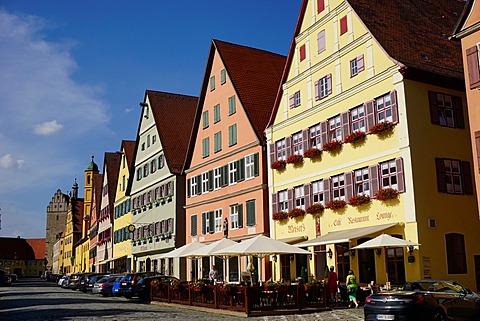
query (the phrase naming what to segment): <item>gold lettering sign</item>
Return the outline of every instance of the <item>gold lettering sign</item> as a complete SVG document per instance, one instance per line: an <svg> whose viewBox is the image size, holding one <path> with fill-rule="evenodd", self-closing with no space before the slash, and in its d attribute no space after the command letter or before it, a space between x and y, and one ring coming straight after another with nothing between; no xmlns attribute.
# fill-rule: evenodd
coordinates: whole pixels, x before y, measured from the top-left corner
<svg viewBox="0 0 480 321"><path fill-rule="evenodd" d="M289 225L288 228L288 233L300 233L305 232L305 225L303 224L299 224L295 225Z"/></svg>

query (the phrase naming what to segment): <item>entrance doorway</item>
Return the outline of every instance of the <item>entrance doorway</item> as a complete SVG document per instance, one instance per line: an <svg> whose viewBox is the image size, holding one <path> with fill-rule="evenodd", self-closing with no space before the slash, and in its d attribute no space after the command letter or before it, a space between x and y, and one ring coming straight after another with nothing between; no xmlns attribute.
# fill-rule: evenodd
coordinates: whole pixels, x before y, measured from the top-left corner
<svg viewBox="0 0 480 321"><path fill-rule="evenodd" d="M375 253L374 249L361 249L357 251L358 255L359 273L359 281L362 283L369 283L372 281L376 281ZM369 238L363 238L358 240L357 244L359 245L371 239Z"/></svg>
<svg viewBox="0 0 480 321"><path fill-rule="evenodd" d="M146 272L151 272L151 260L152 259L148 258L146 260Z"/></svg>

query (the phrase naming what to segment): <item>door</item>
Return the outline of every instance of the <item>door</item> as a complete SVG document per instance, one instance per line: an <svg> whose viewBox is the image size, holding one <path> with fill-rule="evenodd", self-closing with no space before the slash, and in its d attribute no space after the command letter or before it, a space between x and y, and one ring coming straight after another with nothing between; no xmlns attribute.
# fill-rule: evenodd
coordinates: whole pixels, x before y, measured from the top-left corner
<svg viewBox="0 0 480 321"><path fill-rule="evenodd" d="M358 250L359 272L359 279L361 283L369 283L372 281L376 281L376 275L375 258L374 249L362 249Z"/></svg>

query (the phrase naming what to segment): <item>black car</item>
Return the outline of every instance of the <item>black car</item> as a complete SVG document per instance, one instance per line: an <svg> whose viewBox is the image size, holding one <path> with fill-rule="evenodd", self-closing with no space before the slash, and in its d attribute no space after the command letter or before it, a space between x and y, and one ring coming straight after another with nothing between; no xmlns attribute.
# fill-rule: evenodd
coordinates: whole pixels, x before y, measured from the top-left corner
<svg viewBox="0 0 480 321"><path fill-rule="evenodd" d="M77 287L79 291L84 292L84 293L87 292L87 285L91 277L97 275L102 275L104 274L96 273L85 273L87 274L83 274L79 280L78 287Z"/></svg>
<svg viewBox="0 0 480 321"><path fill-rule="evenodd" d="M121 281L120 286L118 292L120 296L123 296L128 299L132 298L134 295L135 288L138 282L145 277L157 275L157 273L147 272L139 272L137 273L129 273L125 275Z"/></svg>
<svg viewBox="0 0 480 321"><path fill-rule="evenodd" d="M170 282L175 281L179 282L181 281L177 278L172 276L160 275L156 275L158 276L153 276L142 278L137 284L134 291L134 295L142 300L146 301L150 301L151 283L153 281L158 280L158 282Z"/></svg>
<svg viewBox="0 0 480 321"><path fill-rule="evenodd" d="M92 293L93 288L95 283L101 279L106 275L104 274L95 274L91 276L90 277L87 283L86 284L85 292L90 293Z"/></svg>
<svg viewBox="0 0 480 321"><path fill-rule="evenodd" d="M444 280L419 280L407 283L398 291L391 291L381 292L371 295L366 298L364 309L365 321L379 320L412 321L441 321L445 320L466 321L473 321L480 320L480 296L457 282Z"/></svg>

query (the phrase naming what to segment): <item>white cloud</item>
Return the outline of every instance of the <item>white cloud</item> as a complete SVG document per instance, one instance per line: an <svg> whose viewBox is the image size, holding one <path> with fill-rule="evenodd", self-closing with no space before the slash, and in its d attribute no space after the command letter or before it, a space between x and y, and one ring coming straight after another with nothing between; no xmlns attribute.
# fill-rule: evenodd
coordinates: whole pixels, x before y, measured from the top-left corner
<svg viewBox="0 0 480 321"><path fill-rule="evenodd" d="M126 108L125 111L125 113L129 113L133 111L133 108Z"/></svg>
<svg viewBox="0 0 480 321"><path fill-rule="evenodd" d="M46 136L54 134L61 130L64 126L60 124L58 124L56 120L53 120L53 121L41 123L41 124L34 125L34 133L38 134L39 135L44 135Z"/></svg>
<svg viewBox="0 0 480 321"><path fill-rule="evenodd" d="M8 169L15 168L13 167L20 169L24 167L25 161L21 159L16 159L16 160L9 154L8 154L1 157L0 158L0 169Z"/></svg>

